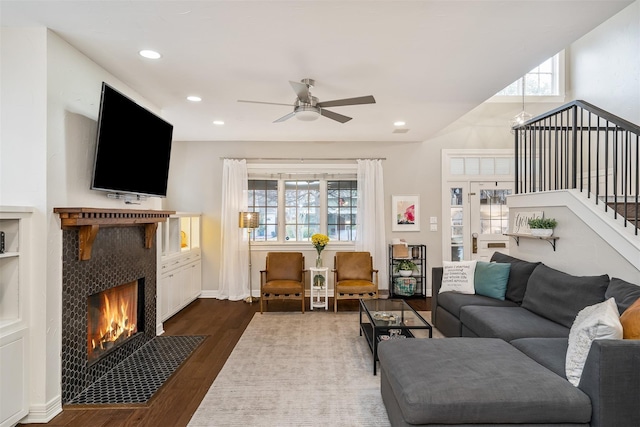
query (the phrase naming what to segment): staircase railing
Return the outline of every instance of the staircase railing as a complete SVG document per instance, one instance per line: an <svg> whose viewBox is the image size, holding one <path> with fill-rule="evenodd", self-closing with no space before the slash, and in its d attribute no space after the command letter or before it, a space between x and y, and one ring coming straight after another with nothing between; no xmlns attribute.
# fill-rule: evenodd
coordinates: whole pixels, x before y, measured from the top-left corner
<svg viewBox="0 0 640 427"><path fill-rule="evenodd" d="M523 124L513 128L515 136L515 190L517 194L567 189L577 189L587 194L596 204L605 203L605 211L613 207L615 219L620 213L628 222L635 223L635 235L639 226L638 204L640 200L640 150L639 143L640 127L584 101L577 100L532 119Z"/></svg>

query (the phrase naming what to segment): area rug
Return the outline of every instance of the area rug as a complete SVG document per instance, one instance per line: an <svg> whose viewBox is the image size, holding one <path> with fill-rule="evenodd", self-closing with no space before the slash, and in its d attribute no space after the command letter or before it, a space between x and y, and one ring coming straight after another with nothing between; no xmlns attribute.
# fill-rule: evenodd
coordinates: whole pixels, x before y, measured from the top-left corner
<svg viewBox="0 0 640 427"><path fill-rule="evenodd" d="M203 341L205 337L201 336L156 336L84 390L68 404L71 405L118 405L145 404L187 358Z"/></svg>
<svg viewBox="0 0 640 427"><path fill-rule="evenodd" d="M190 421L189 426L316 426L320 425L343 426L390 426L380 393L380 377L373 375L372 354L364 337L359 336L358 312L335 313L320 311L303 313L268 313L255 315Z"/></svg>

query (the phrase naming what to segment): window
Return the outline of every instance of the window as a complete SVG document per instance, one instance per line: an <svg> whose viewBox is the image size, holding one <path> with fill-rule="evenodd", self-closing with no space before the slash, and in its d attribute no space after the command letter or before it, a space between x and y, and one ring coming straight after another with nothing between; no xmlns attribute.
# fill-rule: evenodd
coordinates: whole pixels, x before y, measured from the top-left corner
<svg viewBox="0 0 640 427"><path fill-rule="evenodd" d="M255 212L259 212L259 227L251 232L253 241L277 241L278 208L278 180L249 180L248 185L248 200L249 210Z"/></svg>
<svg viewBox="0 0 640 427"><path fill-rule="evenodd" d="M332 241L353 242L356 238L357 190L357 181L346 179L249 179L248 210L260 213L259 227L252 232L252 240L258 242L308 242L314 233L327 234ZM278 219L284 217L284 222Z"/></svg>
<svg viewBox="0 0 640 427"><path fill-rule="evenodd" d="M496 94L498 96L521 97L523 93L523 87L525 96L561 96L563 91L562 76L564 75L562 67L562 53L559 53L548 59L536 67L524 76L511 84Z"/></svg>
<svg viewBox="0 0 640 427"><path fill-rule="evenodd" d="M320 181L285 181L285 221L286 227L285 236L285 240L290 241L308 241L312 235L320 232Z"/></svg>
<svg viewBox="0 0 640 427"><path fill-rule="evenodd" d="M327 226L329 239L343 241L354 241L356 233L357 193L357 181L328 181L327 185L328 199Z"/></svg>

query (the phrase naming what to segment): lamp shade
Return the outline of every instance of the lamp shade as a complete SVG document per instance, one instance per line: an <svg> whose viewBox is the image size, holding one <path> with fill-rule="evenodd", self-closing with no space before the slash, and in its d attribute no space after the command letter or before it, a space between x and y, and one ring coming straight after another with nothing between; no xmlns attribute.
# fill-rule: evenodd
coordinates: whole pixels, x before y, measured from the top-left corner
<svg viewBox="0 0 640 427"><path fill-rule="evenodd" d="M239 212L239 228L257 228L259 224L259 212Z"/></svg>

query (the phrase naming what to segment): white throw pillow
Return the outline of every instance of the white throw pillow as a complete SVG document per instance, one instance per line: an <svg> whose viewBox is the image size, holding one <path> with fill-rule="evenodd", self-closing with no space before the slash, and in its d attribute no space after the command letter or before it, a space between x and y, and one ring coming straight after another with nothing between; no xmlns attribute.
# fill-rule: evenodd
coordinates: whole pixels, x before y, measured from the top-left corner
<svg viewBox="0 0 640 427"><path fill-rule="evenodd" d="M579 312L576 317L570 331L565 365L567 378L576 388L579 384L582 372L593 340L598 339L623 339L623 329L619 319L619 313L614 298L611 298L601 303L586 307Z"/></svg>
<svg viewBox="0 0 640 427"><path fill-rule="evenodd" d="M477 261L459 261L455 262L447 261L443 261L443 275L442 282L439 293L446 292L455 292L465 294L475 294L474 279L476 265Z"/></svg>

